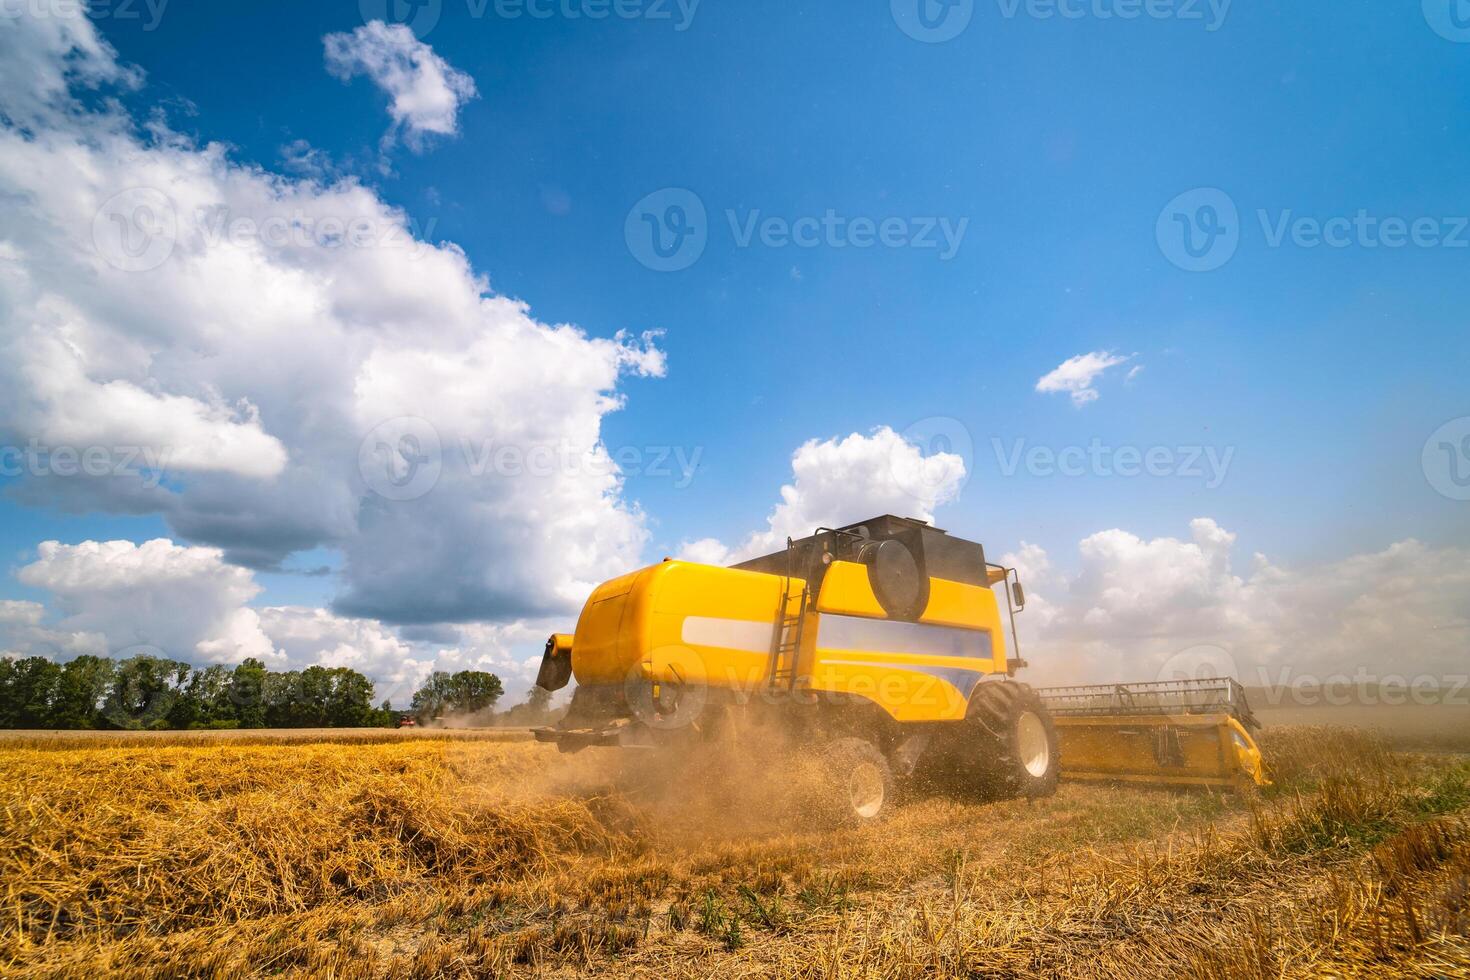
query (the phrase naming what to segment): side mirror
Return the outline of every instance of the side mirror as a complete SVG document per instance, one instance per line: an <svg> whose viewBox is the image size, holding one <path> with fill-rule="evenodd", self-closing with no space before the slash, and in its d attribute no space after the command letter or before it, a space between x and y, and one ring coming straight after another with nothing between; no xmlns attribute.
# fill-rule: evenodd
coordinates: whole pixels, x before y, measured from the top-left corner
<svg viewBox="0 0 1470 980"><path fill-rule="evenodd" d="M1018 580L1011 585L1013 599L1018 610L1023 610L1026 604L1025 593L1023 588Z"/></svg>

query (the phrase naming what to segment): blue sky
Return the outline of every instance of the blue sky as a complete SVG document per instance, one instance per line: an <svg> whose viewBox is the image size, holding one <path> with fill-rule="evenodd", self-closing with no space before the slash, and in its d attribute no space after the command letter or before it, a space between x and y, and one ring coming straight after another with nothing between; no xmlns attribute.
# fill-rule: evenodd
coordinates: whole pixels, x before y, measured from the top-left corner
<svg viewBox="0 0 1470 980"><path fill-rule="evenodd" d="M646 515L648 560L707 536L734 543L767 521L801 443L947 418L973 440L966 485L937 521L1000 552L1039 542L1065 568L1083 537L1116 527L1146 539L1186 535L1189 520L1206 516L1238 535L1237 560L1259 551L1285 566L1328 564L1414 538L1439 548L1470 546L1466 503L1437 492L1420 459L1426 438L1446 421L1470 415L1469 233L1454 220L1470 213L1470 45L1443 38L1417 3L1313 2L1292 5L1160 3L1161 17L1117 18L1127 0L1070 5L1079 17L1039 17L1001 0L974 3L968 27L946 43L922 43L904 33L888 3L702 0L689 19L671 2L668 19L507 18L444 0L421 39L479 89L459 110L456 136L383 150L386 96L364 76L345 83L323 68L322 36L357 29L373 3L221 5L171 0L156 22L99 15L96 28L148 81L122 97L137 119L162 104L175 131L229 144L234 160L280 171L283 145L302 139L407 214L430 240L457 243L496 293L525 301L542 324L574 323L595 337L662 329L667 375L622 380L623 407L600 420L607 447L680 447L702 463L693 480L628 473L622 496ZM1008 448L1104 445L1231 453L1224 478L1006 475L994 441ZM736 227L756 215L792 221L826 215L965 228L957 248L740 245ZM17 566L32 559L37 541L178 536L159 515L62 514L31 499L0 504L0 542ZM663 273L641 265L624 229L635 202L669 187L693 192L706 211L704 252L689 267ZM1199 188L1218 188L1237 211L1235 250L1220 268L1192 273L1174 263L1158 229L1166 203ZM1270 241L1279 222L1359 215L1430 220L1443 245L1372 248L1357 232L1346 248ZM1058 364L1091 351L1131 357L1093 381L1099 397L1085 404L1035 387ZM328 604L338 591L334 579L259 570L259 604ZM290 569L339 564L331 546L292 557ZM8 594L38 600L44 592L12 581Z"/></svg>
<svg viewBox="0 0 1470 980"><path fill-rule="evenodd" d="M1466 542L1470 521L1426 485L1417 463L1423 438L1467 407L1469 250L1270 249L1253 212L1420 217L1470 214L1470 143L1465 132L1470 50L1433 34L1419 10L1373 3L1233 4L1219 29L1202 3L1199 20L1006 19L999 4L979 4L966 31L946 44L919 44L898 30L885 4L700 3L686 31L671 20L473 19L465 1L447 0L426 42L476 79L483 96L463 109L462 137L420 157L399 158L382 194L467 251L497 290L526 300L543 321L576 323L595 333L662 328L672 364L668 379L635 384L625 410L607 419L609 443L704 446L705 472L682 491L663 478L632 479L628 490L657 518L657 540L736 535L761 519L802 440L944 415L962 420L981 445L980 466L948 523L1002 544L1121 525L1163 534L1205 508L1278 556L1310 561L1414 535ZM173 0L153 32L125 20L98 21L123 57L147 68L151 89L191 100L199 113L181 125L271 168L283 143L302 137L334 156L370 156L382 128L381 98L364 79L346 87L321 70L321 35L361 23L354 5L250 4L247 9ZM1187 481L1000 479L989 437L1043 444L1236 445L1230 479L1206 500ZM829 208L853 217L928 216L971 219L960 254L945 263L929 250L735 247L724 211L818 217ZM1202 185L1224 188L1247 214L1244 247L1223 270L1190 275L1165 261L1153 236L1157 213L1174 195ZM652 273L628 254L622 221L635 200L666 186L694 189L715 217L711 246L690 270ZM1149 371L1082 412L1031 390L1035 380L1070 355L1095 348L1139 352ZM569 212L552 214L547 195L562 195Z"/></svg>

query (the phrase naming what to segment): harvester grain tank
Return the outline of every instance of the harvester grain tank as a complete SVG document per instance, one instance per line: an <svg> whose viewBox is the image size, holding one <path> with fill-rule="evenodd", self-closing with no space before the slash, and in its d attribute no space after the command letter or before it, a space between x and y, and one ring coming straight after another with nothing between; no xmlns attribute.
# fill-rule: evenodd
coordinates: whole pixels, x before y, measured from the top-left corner
<svg viewBox="0 0 1470 980"><path fill-rule="evenodd" d="M788 541L786 549L726 568L672 559L608 581L592 591L573 634L554 634L548 642L537 684L551 691L577 680L569 711L557 727L538 730L537 737L571 751L591 746L643 747L735 736L753 727L771 726L819 756L845 791L848 816L862 820L880 815L898 780L935 780L989 797L1050 795L1057 785L1061 757L1054 715L1034 689L1014 678L1025 662L1015 656L1015 614L1024 610L1024 595L1013 570L986 561L983 547L917 520L884 516Z"/></svg>

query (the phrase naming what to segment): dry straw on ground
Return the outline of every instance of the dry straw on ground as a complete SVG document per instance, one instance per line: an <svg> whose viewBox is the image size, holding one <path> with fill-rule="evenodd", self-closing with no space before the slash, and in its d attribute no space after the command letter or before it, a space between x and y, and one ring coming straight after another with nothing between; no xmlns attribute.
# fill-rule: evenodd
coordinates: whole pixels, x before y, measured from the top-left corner
<svg viewBox="0 0 1470 980"><path fill-rule="evenodd" d="M59 748L0 748L0 974L7 976L255 976L401 977L606 974L662 977L1403 976L1470 977L1470 765L1462 756L1403 756L1370 736L1331 730L1282 730L1266 743L1278 786L1254 801L1158 790L1065 786L1054 800L983 805L936 796L909 800L879 828L838 830L811 816L812 786L783 756L747 751L690 760L641 760L594 752L566 758L541 745L408 737L358 743L115 745L105 735Z"/></svg>

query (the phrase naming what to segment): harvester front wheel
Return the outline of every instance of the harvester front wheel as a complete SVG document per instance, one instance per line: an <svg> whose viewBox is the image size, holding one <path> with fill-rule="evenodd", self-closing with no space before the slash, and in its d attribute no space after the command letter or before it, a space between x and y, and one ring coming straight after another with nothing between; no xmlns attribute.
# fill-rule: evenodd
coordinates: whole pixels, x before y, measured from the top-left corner
<svg viewBox="0 0 1470 980"><path fill-rule="evenodd" d="M849 824L868 824L881 819L891 808L894 792L893 776L886 757L871 743L859 737L838 738L828 743L823 755L823 764L832 812L839 822Z"/></svg>
<svg viewBox="0 0 1470 980"><path fill-rule="evenodd" d="M989 795L1007 798L1019 797L1036 798L1054 795L1059 777L1059 758L1057 736L1052 718L1039 697L1029 685L1007 681L981 684L972 695L965 720L984 749L976 761L982 790Z"/></svg>

